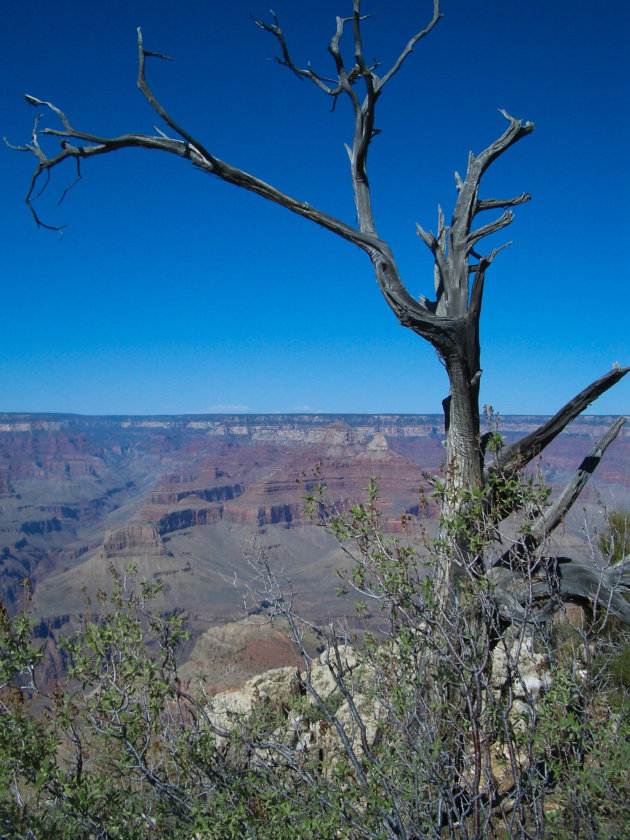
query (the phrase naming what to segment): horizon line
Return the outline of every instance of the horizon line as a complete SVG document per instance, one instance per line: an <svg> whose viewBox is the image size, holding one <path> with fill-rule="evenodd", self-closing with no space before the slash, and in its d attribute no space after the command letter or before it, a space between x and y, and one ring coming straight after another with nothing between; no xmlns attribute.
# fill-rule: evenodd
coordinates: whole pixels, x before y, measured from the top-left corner
<svg viewBox="0 0 630 840"><path fill-rule="evenodd" d="M185 412L177 413L93 413L46 411L0 411L0 418L17 417L36 418L132 419L195 418L232 418L269 417L344 417L351 416L374 417L437 417L444 418L443 411L431 412L377 411L368 412L362 411L315 411L294 410L286 411ZM552 413L520 412L512 412L506 413L498 411L493 414L502 417L553 417ZM611 417L630 416L622 412L604 413L591 413L586 411L577 417Z"/></svg>

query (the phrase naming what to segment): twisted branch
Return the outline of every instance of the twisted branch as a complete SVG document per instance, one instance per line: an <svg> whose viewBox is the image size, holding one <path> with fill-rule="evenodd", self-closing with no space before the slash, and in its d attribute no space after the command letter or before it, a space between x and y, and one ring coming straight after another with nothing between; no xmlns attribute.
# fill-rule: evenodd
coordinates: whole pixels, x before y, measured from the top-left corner
<svg viewBox="0 0 630 840"><path fill-rule="evenodd" d="M536 525L536 533L540 541L558 527L579 496L582 490L591 477L609 445L615 440L626 421L626 417L620 417L613 425L597 442L586 455L575 474L567 484L557 499L545 512Z"/></svg>
<svg viewBox="0 0 630 840"><path fill-rule="evenodd" d="M537 558L538 551L552 532L561 524L595 470L609 445L616 439L627 418L622 417L603 435L589 451L576 472L555 501L538 519L533 528L505 552L489 572L497 587L497 602L504 616L523 621L526 611L519 605L518 592L524 586L528 598L548 601L546 608L537 618L548 617L558 605L558 599L575 599L587 601L596 609L600 607L630 625L630 606L622 593L630 587L630 565L624 562L607 569L598 568L590 562L568 558ZM542 572L543 580L537 579Z"/></svg>
<svg viewBox="0 0 630 840"><path fill-rule="evenodd" d="M603 376L589 385L559 410L552 418L528 435L504 447L496 458L485 470L485 479L487 484L491 474L510 474L523 468L541 452L563 431L565 427L583 412L590 404L614 385L630 371L630 367L614 368Z"/></svg>

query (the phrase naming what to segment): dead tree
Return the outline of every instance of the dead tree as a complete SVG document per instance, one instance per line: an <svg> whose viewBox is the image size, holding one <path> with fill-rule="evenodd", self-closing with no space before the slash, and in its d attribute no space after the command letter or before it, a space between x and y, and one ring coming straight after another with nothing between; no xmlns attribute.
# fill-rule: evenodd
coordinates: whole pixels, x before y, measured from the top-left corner
<svg viewBox="0 0 630 840"><path fill-rule="evenodd" d="M255 193L323 227L365 251L370 258L380 290L402 326L412 330L435 348L447 371L451 388L444 404L446 439L446 487L443 505L446 514L459 515L466 512L466 496L473 490L490 492L493 476L511 474L525 467L592 402L622 378L630 368L616 367L588 386L539 429L507 447L488 462L480 428L479 389L481 375L479 325L485 275L501 248L484 249L485 238L507 227L513 220L512 208L530 200L528 193L506 198L479 198L482 176L501 155L532 132L535 126L502 112L508 124L504 132L482 152L469 155L466 176L454 175L458 194L450 225L439 207L436 234L418 225L418 235L434 257L434 298L412 296L402 279L390 246L378 234L374 218L368 174L368 154L375 131L376 104L389 83L411 56L417 43L431 32L441 18L439 0L434 0L431 20L411 37L389 69L383 72L377 64L367 62L363 48L360 0L353 0L352 15L338 18L328 49L334 64L333 75L320 75L310 64L303 68L293 61L281 26L273 13L270 23L255 19L255 24L275 38L281 52L276 61L300 78L312 83L335 104L340 96L349 99L354 119L352 140L347 146L358 222L355 228L215 156L202 142L177 123L152 92L146 77L146 59L168 59L166 55L145 49L141 32L138 28L138 87L153 110L165 122L165 131L156 128L154 134L127 134L105 138L73 126L65 113L54 104L26 95L27 102L43 111L36 117L30 142L18 149L33 152L38 162L25 199L39 227L57 229L41 220L33 202L47 185L51 171L69 159L75 164L77 180L87 159L131 147L159 150L181 157L200 170L226 182ZM521 550L533 551L564 518L599 459L625 422L620 418L589 454L572 481L549 512L540 515L532 534L505 554L497 568L515 567L513 560ZM610 581L590 566L565 563L558 582L562 594L573 598L603 601L630 624L629 609ZM457 569L471 575L495 575L501 608L517 618L519 604L503 577L464 542L446 552L441 569L449 586ZM61 149L50 157L39 144L41 136L59 138ZM624 568L613 576L617 585L630 583ZM41 127L44 112L58 119L58 125ZM341 46L351 42L352 61L346 60ZM491 221L482 220L491 211L499 211ZM501 514L506 517L511 513L508 505Z"/></svg>

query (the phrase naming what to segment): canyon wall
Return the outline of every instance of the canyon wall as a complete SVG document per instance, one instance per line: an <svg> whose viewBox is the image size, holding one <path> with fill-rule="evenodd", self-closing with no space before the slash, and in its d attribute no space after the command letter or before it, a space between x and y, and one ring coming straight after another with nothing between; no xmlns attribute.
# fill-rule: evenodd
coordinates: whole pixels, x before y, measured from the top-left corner
<svg viewBox="0 0 630 840"><path fill-rule="evenodd" d="M242 591L252 576L251 559L266 551L291 582L298 606L315 621L346 613L349 605L334 596L334 571L348 562L333 539L303 516L303 495L319 479L314 473L316 465L332 499L340 508L360 499L371 475L378 476L384 525L393 534L401 531L401 513L421 514L420 488L429 491L420 474L439 472L443 457L443 421L439 415L262 415L154 417L85 417L73 415L0 414L0 597L15 611L21 606L23 578L31 581L32 599L29 607L39 624L57 633L86 611L85 594L111 586L110 565L120 568L135 562L140 576L164 584L164 609L186 611L195 639L215 625L243 617ZM583 500L596 524L601 499L614 508L630 506L630 431L624 430L604 458ZM554 485L559 486L576 470L587 450L615 418L593 416L578 419L546 452L540 466ZM539 426L542 417L502 417L500 431L509 441ZM589 541L576 524L564 533L571 551L589 552Z"/></svg>

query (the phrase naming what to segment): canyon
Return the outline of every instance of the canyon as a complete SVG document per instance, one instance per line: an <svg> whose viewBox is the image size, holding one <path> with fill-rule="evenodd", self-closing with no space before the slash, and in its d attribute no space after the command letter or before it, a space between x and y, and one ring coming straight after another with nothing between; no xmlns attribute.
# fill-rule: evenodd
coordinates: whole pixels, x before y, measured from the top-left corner
<svg viewBox="0 0 630 840"><path fill-rule="evenodd" d="M439 473L444 455L441 415L200 415L144 417L94 417L74 415L0 414L0 597L13 612L25 605L24 579L30 580L28 606L38 635L52 644L95 609L94 594L111 589L111 566L120 571L135 563L138 578L162 584L160 609L185 613L192 637L185 654L190 672L204 670L214 688L230 687L267 668L291 664L296 656L278 629L260 620L264 608L251 593L256 561L264 553L290 587L298 610L312 622L330 621L353 614L353 603L335 596L335 572L349 562L334 539L305 516L303 498L308 489L322 480L330 498L340 509L361 499L371 475L377 476L385 531L402 533L401 516L407 511L413 524L431 528L437 512L423 503L430 492L421 472ZM624 429L603 460L560 539L568 551L585 555L593 552L604 509L630 506L630 431ZM548 450L539 466L553 487L562 486L579 465L586 452L616 418L586 415L573 423ZM500 430L508 442L536 428L544 418L529 416L501 417Z"/></svg>

